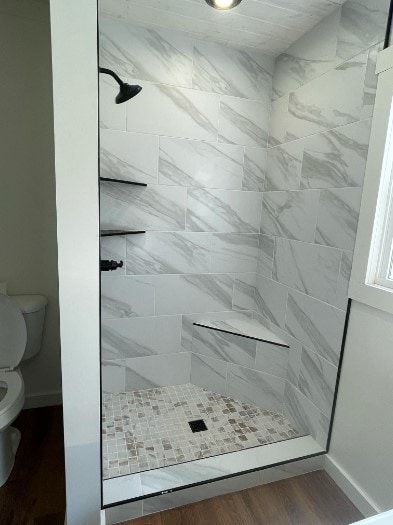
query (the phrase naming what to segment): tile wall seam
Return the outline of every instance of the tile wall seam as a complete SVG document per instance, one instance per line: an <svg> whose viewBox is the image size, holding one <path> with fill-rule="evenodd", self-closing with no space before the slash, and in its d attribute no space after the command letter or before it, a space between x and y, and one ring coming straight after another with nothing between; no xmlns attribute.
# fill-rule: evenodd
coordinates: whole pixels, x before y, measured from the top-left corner
<svg viewBox="0 0 393 525"><path fill-rule="evenodd" d="M163 86L171 88L175 90L185 90L194 92L200 94L207 94L215 97L219 99L220 105L223 101L222 102L221 98L227 98L239 100L245 100L251 102L258 103L266 109L270 109L270 103L265 102L260 99L250 98L242 96L238 96L229 94L219 93L212 91L201 90L195 88L168 83L160 81L145 80L137 77L127 77L127 82L142 83L158 86ZM127 129L124 131L132 132ZM172 137L175 138L183 138L181 137Z"/></svg>
<svg viewBox="0 0 393 525"><path fill-rule="evenodd" d="M322 356L316 351L304 344L302 344L303 349L305 349L309 352L313 354L320 359L329 365L335 368L337 372L338 369L338 366L333 363L330 362L326 357Z"/></svg>
<svg viewBox="0 0 393 525"><path fill-rule="evenodd" d="M332 305L329 303L320 299L314 297L306 293L291 287L290 286L275 280L273 278L269 278L264 275L260 274L260 276L271 281L275 284L279 284L279 285L288 289L288 291L293 291L302 295L310 298L321 303L341 312L345 312L345 311L336 306ZM342 249L337 249L340 250Z"/></svg>
<svg viewBox="0 0 393 525"><path fill-rule="evenodd" d="M361 51L339 62L333 67L325 71L321 74L308 80L300 85L294 89L277 98L273 99L273 103L295 92L310 83L316 80L320 79L324 76L335 70L340 69L344 65L349 62L353 61L357 56L364 54L368 54L371 49L379 45L383 44L383 40L362 49ZM281 53L287 55L292 58L296 59L297 57L293 55L286 53ZM274 75L273 77L273 87L274 85ZM276 58L278 58L282 55L280 55ZM336 54L336 60L338 58Z"/></svg>
<svg viewBox="0 0 393 525"><path fill-rule="evenodd" d="M200 357L214 360L227 365L230 365L254 372L267 376L276 378L280 380L285 381L285 377L276 375L271 373L260 370L256 368L252 368L242 365L239 364L232 361L225 360L199 353L199 352L192 350L191 353L195 355ZM188 352L184 352L182 353L186 353Z"/></svg>
<svg viewBox="0 0 393 525"><path fill-rule="evenodd" d="M327 416L322 410L318 408L319 407L305 395L301 392L299 388L292 385L298 392L298 394L299 394L312 404L315 409L323 415L326 419L330 420L330 416Z"/></svg>
<svg viewBox="0 0 393 525"><path fill-rule="evenodd" d="M288 288L288 292L291 291L297 292L310 298L318 301L325 304L325 305L330 306L345 313L346 310L345 310L341 308L335 304L333 304L318 298L305 291L300 290L280 281L275 279L272 276L272 280L277 283ZM337 293L337 288L338 282L340 275L340 270L337 274L336 286L335 293ZM261 275L263 277L268 278L267 276ZM335 250L342 251L341 249L337 249ZM322 246L320 245L315 245L318 246Z"/></svg>

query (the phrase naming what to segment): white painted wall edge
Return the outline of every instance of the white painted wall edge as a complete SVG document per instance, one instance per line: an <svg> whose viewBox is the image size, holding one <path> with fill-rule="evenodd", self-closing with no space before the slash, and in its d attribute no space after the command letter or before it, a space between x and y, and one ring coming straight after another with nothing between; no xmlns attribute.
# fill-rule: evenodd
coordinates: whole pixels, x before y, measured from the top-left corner
<svg viewBox="0 0 393 525"><path fill-rule="evenodd" d="M384 525L391 525L393 521L393 511L388 511L376 516L351 524L354 525L369 525L373 524Z"/></svg>
<svg viewBox="0 0 393 525"><path fill-rule="evenodd" d="M61 405L62 403L62 394L61 390L59 391L53 391L37 393L34 393L26 396L25 401L23 408L24 410L28 409L39 408L43 407Z"/></svg>
<svg viewBox="0 0 393 525"><path fill-rule="evenodd" d="M99 307L100 301L99 238L98 123L97 0L51 0L51 19L56 183L60 321L65 457L66 477L67 525L97 525L100 520L101 499L100 402L100 327Z"/></svg>
<svg viewBox="0 0 393 525"><path fill-rule="evenodd" d="M370 497L364 492L344 469L328 455L325 458L325 470L327 473L345 494L365 517L370 517L380 513L382 511Z"/></svg>

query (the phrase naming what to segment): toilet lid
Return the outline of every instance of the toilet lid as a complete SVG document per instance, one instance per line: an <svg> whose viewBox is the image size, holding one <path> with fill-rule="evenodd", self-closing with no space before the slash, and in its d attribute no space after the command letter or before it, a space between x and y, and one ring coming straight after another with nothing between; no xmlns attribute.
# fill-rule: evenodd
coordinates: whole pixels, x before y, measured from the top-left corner
<svg viewBox="0 0 393 525"><path fill-rule="evenodd" d="M5 368L15 368L20 362L23 356L26 347L27 337L26 325L21 311L13 300L4 294L0 294L0 369Z"/></svg>

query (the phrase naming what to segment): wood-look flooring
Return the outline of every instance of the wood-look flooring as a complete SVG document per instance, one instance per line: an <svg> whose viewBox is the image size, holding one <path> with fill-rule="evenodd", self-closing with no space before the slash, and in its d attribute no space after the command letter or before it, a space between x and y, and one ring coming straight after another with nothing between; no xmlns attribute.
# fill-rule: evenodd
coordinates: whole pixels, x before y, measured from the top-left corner
<svg viewBox="0 0 393 525"><path fill-rule="evenodd" d="M62 410L60 406L23 410L13 425L21 431L22 437L19 447L14 468L6 484L0 488L0 525L64 525L65 513L65 479L63 433Z"/></svg>
<svg viewBox="0 0 393 525"><path fill-rule="evenodd" d="M318 471L312 473L235 493L217 497L207 500L138 519L125 522L123 525L347 525L363 518L361 514L325 472Z"/></svg>

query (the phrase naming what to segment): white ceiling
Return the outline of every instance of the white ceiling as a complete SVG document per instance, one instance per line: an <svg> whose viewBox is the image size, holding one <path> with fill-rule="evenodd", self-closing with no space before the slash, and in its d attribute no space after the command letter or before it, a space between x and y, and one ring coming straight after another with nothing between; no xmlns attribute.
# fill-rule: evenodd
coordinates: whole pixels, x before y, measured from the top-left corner
<svg viewBox="0 0 393 525"><path fill-rule="evenodd" d="M204 0L99 0L100 15L123 18L135 24L156 29L163 28L182 32L197 39L207 40L240 48L256 48L261 51L275 56L281 53L324 18L345 2L345 0L243 0L239 6L229 11L218 11L208 6Z"/></svg>

